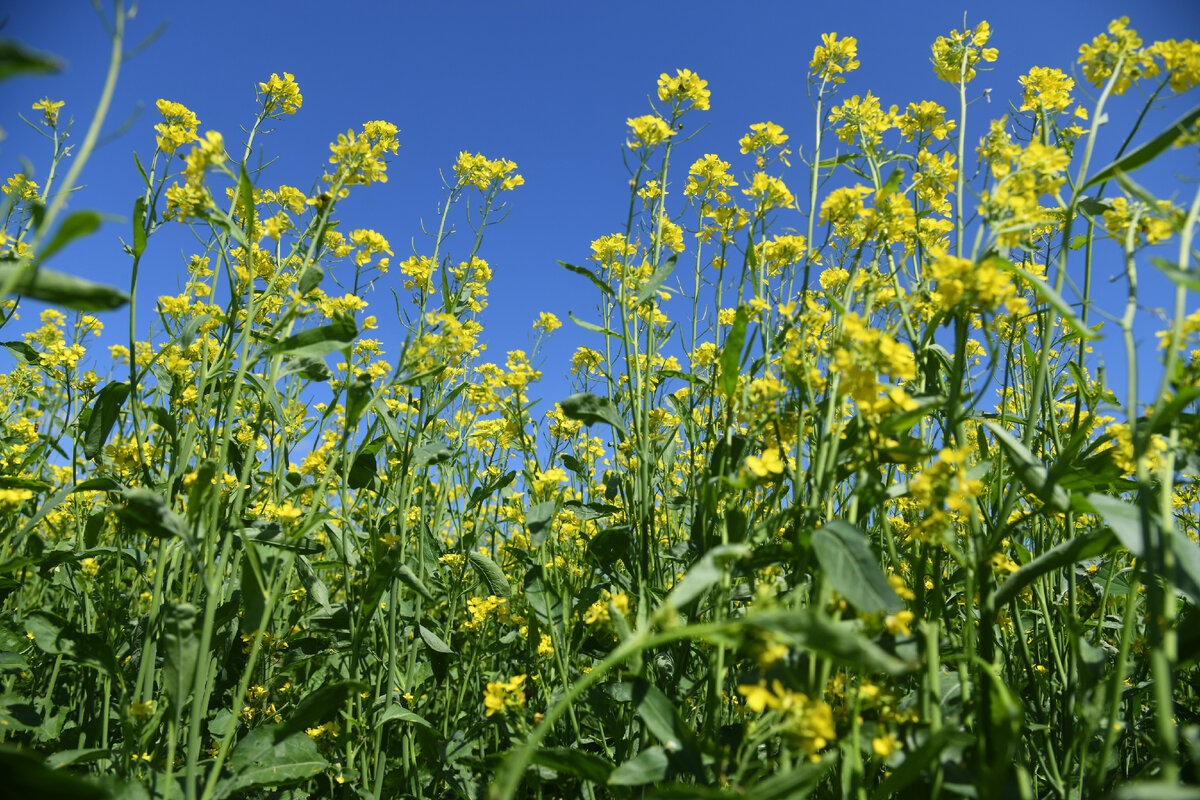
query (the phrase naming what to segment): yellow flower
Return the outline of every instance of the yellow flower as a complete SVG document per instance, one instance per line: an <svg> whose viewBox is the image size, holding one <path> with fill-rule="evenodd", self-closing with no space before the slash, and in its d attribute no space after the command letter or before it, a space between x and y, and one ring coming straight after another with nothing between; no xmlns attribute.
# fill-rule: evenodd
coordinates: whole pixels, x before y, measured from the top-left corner
<svg viewBox="0 0 1200 800"><path fill-rule="evenodd" d="M158 134L157 145L164 153L172 153L181 146L196 140L199 121L194 113L181 104L163 99L159 99L156 104L158 109L164 118L164 122L154 127Z"/></svg>
<svg viewBox="0 0 1200 800"><path fill-rule="evenodd" d="M1017 79L1023 88L1023 100L1020 110L1025 111L1043 108L1047 111L1063 111L1072 103L1071 93L1075 82L1059 69L1039 67L1033 67L1028 74Z"/></svg>
<svg viewBox="0 0 1200 800"><path fill-rule="evenodd" d="M933 46L933 61L935 72L939 78L950 83L969 82L976 76L976 66L980 61L991 62L996 60L998 53L996 49L984 47L990 39L990 24L983 20L974 30L960 33L956 30L952 31L949 37L938 37Z"/></svg>
<svg viewBox="0 0 1200 800"><path fill-rule="evenodd" d="M810 62L809 73L813 78L838 84L843 83L845 79L844 74L859 67L860 63L857 59L857 40L853 37L845 37L838 41L836 32L822 34L822 44L816 47Z"/></svg>
<svg viewBox="0 0 1200 800"><path fill-rule="evenodd" d="M562 324L558 318L553 313L547 312L540 312L538 321L534 323L533 329L542 331L547 335L558 329Z"/></svg>
<svg viewBox="0 0 1200 800"><path fill-rule="evenodd" d="M39 110L43 111L43 117L46 125L52 128L56 126L59 114L59 109L65 105L65 101L52 101L47 97L31 105L33 110Z"/></svg>
<svg viewBox="0 0 1200 800"><path fill-rule="evenodd" d="M272 73L270 80L265 83L259 82L259 94L263 103L264 113L269 116L277 116L281 114L294 114L301 106L303 98L292 74L285 72L282 80L277 73Z"/></svg>
<svg viewBox="0 0 1200 800"><path fill-rule="evenodd" d="M1101 33L1089 44L1081 45L1078 59L1087 80L1097 87L1102 87L1113 74L1120 63L1120 70L1111 90L1113 95L1122 95L1137 79L1158 75L1159 67L1153 60L1150 48L1141 49L1142 41L1135 30L1128 27L1129 17L1123 16L1110 22L1107 29L1109 34Z"/></svg>
<svg viewBox="0 0 1200 800"><path fill-rule="evenodd" d="M767 478L773 475L779 475L783 473L784 467L778 448L772 447L764 451L761 457L750 456L746 458L746 467L759 478Z"/></svg>
<svg viewBox="0 0 1200 800"><path fill-rule="evenodd" d="M711 92L706 88L707 82L688 69L678 69L675 77L671 77L666 73L662 73L658 81L658 96L660 100L664 101L672 100L679 103L690 100L694 109L701 110L709 110Z"/></svg>
<svg viewBox="0 0 1200 800"><path fill-rule="evenodd" d="M487 716L523 708L526 698L523 687L527 676L523 674L512 677L509 681L493 682L488 682L485 690L484 703Z"/></svg>
<svg viewBox="0 0 1200 800"><path fill-rule="evenodd" d="M639 117L627 119L627 124L637 141L625 141L630 150L635 150L643 146L652 147L666 140L675 133L667 122L656 115L644 115Z"/></svg>
<svg viewBox="0 0 1200 800"><path fill-rule="evenodd" d="M892 753L897 749L898 745L895 735L890 732L881 736L875 737L872 741L872 749L875 754L882 757L886 757Z"/></svg>

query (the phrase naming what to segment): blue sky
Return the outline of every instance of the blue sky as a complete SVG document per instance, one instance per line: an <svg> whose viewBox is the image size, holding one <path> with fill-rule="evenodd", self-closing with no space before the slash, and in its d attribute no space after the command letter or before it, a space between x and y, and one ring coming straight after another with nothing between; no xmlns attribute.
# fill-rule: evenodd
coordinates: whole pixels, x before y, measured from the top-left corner
<svg viewBox="0 0 1200 800"><path fill-rule="evenodd" d="M49 266L125 286L129 267L118 237L128 237L128 216L140 188L131 153L150 157L158 97L182 102L198 114L202 130L221 130L231 151L254 114L256 83L284 70L294 74L304 96L303 108L262 141L274 162L263 179L268 187L288 182L307 189L324 168L332 138L368 120L384 119L399 126L401 149L389 167L390 182L358 191L340 210L348 226L374 228L389 238L398 260L426 248L419 223L434 224L442 178L461 149L514 160L527 183L511 196L511 216L489 232L482 254L496 271L485 321L490 360L502 361L505 350L527 347L530 325L541 311L585 316L596 301L594 288L555 263L585 261L591 240L622 229L628 201L628 177L620 156L628 117L644 114L658 74L688 67L710 82L713 110L691 114L688 133L701 121L709 125L674 163L676 192L693 157L717 152L741 174L753 169L735 144L752 123L769 120L785 126L794 150L810 148L813 114L804 86L808 60L823 31L857 37L862 65L846 82L841 96L871 91L887 105L930 99L952 109L957 101L954 86L935 80L928 49L936 37L987 18L1000 59L971 85L976 92L989 87L995 102L974 104L966 138L971 151L988 122L1019 97L1018 77L1034 65L1073 70L1079 47L1124 13L1145 40L1200 37L1200 4L1194 0L1040 2L744 2L272 3L216 0L202 3L142 3L128 29L134 44L166 22L164 34L124 65L106 130L112 131L141 107L130 129L95 153L71 208L91 208L123 218L57 256ZM9 22L0 33L64 58L61 74L0 82L1 168L12 175L26 156L35 166L34 180L44 177L48 146L15 116L38 117L28 106L44 96L68 102L63 113L76 115L75 136L81 139L102 83L109 41L89 3L51 0L0 4ZM176 291L189 250L186 238L152 238L143 268L144 324L155 296ZM546 396L557 399L570 354L577 345L597 343L567 322L546 352ZM1197 178L1196 160L1178 154L1172 162L1137 175L1148 188L1187 202L1191 191L1172 171ZM1110 106L1114 125L1103 131L1095 163L1105 164L1122 141L1140 101L1133 91ZM1169 102L1151 115L1138 139L1148 138L1197 102L1194 95ZM1119 308L1125 284L1105 282L1121 268L1115 261L1100 265L1100 282ZM807 191L804 169L796 159L784 178L798 195ZM106 315L106 344L122 340L124 313ZM373 311L384 322L392 303L386 291L371 297ZM1161 282L1151 282L1149 305L1167 305ZM28 304L20 325L35 324L36 304ZM798 214L779 223L803 227Z"/></svg>

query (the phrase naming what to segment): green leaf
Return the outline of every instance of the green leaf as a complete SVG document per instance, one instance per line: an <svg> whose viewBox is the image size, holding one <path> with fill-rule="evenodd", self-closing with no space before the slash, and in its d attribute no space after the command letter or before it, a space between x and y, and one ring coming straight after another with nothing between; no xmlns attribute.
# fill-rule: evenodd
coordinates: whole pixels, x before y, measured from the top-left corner
<svg viewBox="0 0 1200 800"><path fill-rule="evenodd" d="M1196 120L1200 118L1200 105L1187 112L1156 137L1131 151L1099 171L1079 187L1079 191L1111 179L1121 172L1127 173L1135 170L1149 162L1172 145L1181 136L1185 134Z"/></svg>
<svg viewBox="0 0 1200 800"><path fill-rule="evenodd" d="M896 166L892 171L884 184L877 192L875 201L877 206L883 201L897 190L906 173L902 166Z"/></svg>
<svg viewBox="0 0 1200 800"><path fill-rule="evenodd" d="M0 41L0 80L5 80L22 73L32 73L51 74L62 70L62 62L53 55L28 49L18 41L6 39Z"/></svg>
<svg viewBox="0 0 1200 800"><path fill-rule="evenodd" d="M741 305L737 309L734 321L725 341L724 348L720 359L719 384L719 389L727 401L731 400L736 390L746 329L749 316L747 306Z"/></svg>
<svg viewBox="0 0 1200 800"><path fill-rule="evenodd" d="M84 749L74 749L59 751L48 756L45 763L53 769L60 769L67 765L93 763L111 757L111 750L107 748L86 748Z"/></svg>
<svg viewBox="0 0 1200 800"><path fill-rule="evenodd" d="M334 719L350 697L369 688L367 684L360 681L340 681L322 687L304 696L286 721L275 728L273 735L277 743L291 736L304 733L307 729Z"/></svg>
<svg viewBox="0 0 1200 800"><path fill-rule="evenodd" d="M143 488L134 488L121 491L125 504L117 510L118 515L127 523L153 537L177 537L186 542L191 542L190 530L184 520L174 513L164 499L155 491Z"/></svg>
<svg viewBox="0 0 1200 800"><path fill-rule="evenodd" d="M298 294L303 297L320 285L324 277L324 272L323 268L316 264L310 264L303 272L298 282L297 289Z"/></svg>
<svg viewBox="0 0 1200 800"><path fill-rule="evenodd" d="M948 726L932 732L922 745L907 754L905 760L880 782L871 796L872 800L886 800L897 796L899 792L907 787L923 775L928 767L937 761L945 749L949 746L965 747L974 742L974 737Z"/></svg>
<svg viewBox="0 0 1200 800"><path fill-rule="evenodd" d="M83 442L83 450L86 457L94 461L99 458L112 428L119 416L120 410L130 394L130 384L123 382L110 382L103 387L91 407L91 413L85 431Z"/></svg>
<svg viewBox="0 0 1200 800"><path fill-rule="evenodd" d="M485 582L491 595L507 599L511 594L511 587L502 569L496 562L486 555L480 552L472 550L467 553L468 560Z"/></svg>
<svg viewBox="0 0 1200 800"><path fill-rule="evenodd" d="M3 775L4 791L14 798L37 798L41 800L108 800L112 797L107 790L64 771L53 769L26 752L5 745L0 747L0 771Z"/></svg>
<svg viewBox="0 0 1200 800"><path fill-rule="evenodd" d="M399 705L392 705L374 721L376 725L382 725L387 722L394 720L398 720L414 724L433 731L433 726L426 718Z"/></svg>
<svg viewBox="0 0 1200 800"><path fill-rule="evenodd" d="M632 698L636 712L649 731L662 745L664 750L672 755L699 779L703 778L699 748L694 731L685 724L675 706L664 693L644 679L638 678L633 681Z"/></svg>
<svg viewBox="0 0 1200 800"><path fill-rule="evenodd" d="M218 800L254 787L280 786L310 779L324 771L330 764L319 752L316 742L303 733L296 733L280 740L277 736L281 726L268 726L251 731L241 740L230 755L227 765L232 774L218 783L213 794L213 800Z"/></svg>
<svg viewBox="0 0 1200 800"><path fill-rule="evenodd" d="M72 213L64 219L51 239L35 256L33 263L39 265L50 258L73 240L86 236L94 232L100 225L102 218L97 212L84 210Z"/></svg>
<svg viewBox="0 0 1200 800"><path fill-rule="evenodd" d="M194 630L197 613L196 607L187 603L171 603L163 609L165 621L163 639L163 688L173 707L178 709L183 707L192 688L199 646L199 642Z"/></svg>
<svg viewBox="0 0 1200 800"><path fill-rule="evenodd" d="M671 773L670 763L664 748L657 746L653 746L642 750L633 758L616 767L609 776L607 781L608 785L638 786L665 780Z"/></svg>
<svg viewBox="0 0 1200 800"><path fill-rule="evenodd" d="M307 595L320 605L327 612L332 612L329 600L329 591L327 587L316 573L308 559L302 555L298 555L295 560L297 571Z"/></svg>
<svg viewBox="0 0 1200 800"><path fill-rule="evenodd" d="M800 764L785 772L776 774L747 788L746 796L761 800L801 800L814 790L839 761L840 751L833 750L823 755L820 761Z"/></svg>
<svg viewBox="0 0 1200 800"><path fill-rule="evenodd" d="M604 335L618 340L624 342L625 340L623 335L593 323L582 320L574 316L572 311L568 311L568 316L575 324L584 329L590 331L603 334Z"/></svg>
<svg viewBox="0 0 1200 800"><path fill-rule="evenodd" d="M1071 507L1071 494L1051 481L1045 468L1021 441L1017 439L1001 426L990 420L982 420L983 425L996 437L1006 455L1015 475L1030 492L1037 497L1051 510L1057 512L1065 512Z"/></svg>
<svg viewBox="0 0 1200 800"><path fill-rule="evenodd" d="M866 536L854 526L842 520L833 520L813 534L812 541L813 548L834 589L863 613L893 612L903 609L903 603L887 580Z"/></svg>
<svg viewBox="0 0 1200 800"><path fill-rule="evenodd" d="M413 454L412 463L416 466L424 466L442 463L448 460L454 455L454 451L448 446L440 442L432 442L416 448Z"/></svg>
<svg viewBox="0 0 1200 800"><path fill-rule="evenodd" d="M609 285L593 271L587 268L573 265L562 261L557 261L561 266L570 271L584 276L590 279L597 288L610 297L615 297L615 293Z"/></svg>
<svg viewBox="0 0 1200 800"><path fill-rule="evenodd" d="M264 355L274 355L287 354L297 358L318 358L350 346L359 332L353 317L337 316L331 324L302 331L292 335L268 348Z"/></svg>
<svg viewBox="0 0 1200 800"><path fill-rule="evenodd" d="M397 578L403 583L422 597L429 602L433 602L435 598L416 573L407 564L401 564L397 569Z"/></svg>
<svg viewBox="0 0 1200 800"><path fill-rule="evenodd" d="M135 259L139 258L145 252L147 241L147 236L145 224L146 208L145 196L139 196L135 201L133 212L132 253Z"/></svg>
<svg viewBox="0 0 1200 800"><path fill-rule="evenodd" d="M1037 578L1050 572L1086 559L1102 555L1110 551L1114 543L1114 536L1110 530L1099 530L1086 533L1064 542L1049 550L1021 567L1008 578L995 594L994 601L997 609L1016 597L1020 591Z"/></svg>
<svg viewBox="0 0 1200 800"><path fill-rule="evenodd" d="M747 627L767 631L796 647L807 649L849 667L896 674L908 672L909 665L886 652L855 629L852 623L835 622L824 615L809 609L795 609L758 612L747 615L742 623Z"/></svg>
<svg viewBox="0 0 1200 800"><path fill-rule="evenodd" d="M418 625L418 631L422 640L430 650L443 654L451 654L454 652L449 645L436 634L422 625Z"/></svg>
<svg viewBox="0 0 1200 800"><path fill-rule="evenodd" d="M1150 256L1150 261L1169 279L1174 283L1196 292L1200 292L1200 269L1181 269L1176 262L1168 260L1158 256Z"/></svg>
<svg viewBox="0 0 1200 800"><path fill-rule="evenodd" d="M13 356L30 365L36 365L40 363L41 359L40 353L27 343L23 342L12 341L10 342L0 342L0 346L5 347Z"/></svg>
<svg viewBox="0 0 1200 800"><path fill-rule="evenodd" d="M703 555L674 586L657 614L669 614L671 610L679 609L698 597L721 580L725 573L724 566L727 562L739 560L750 555L751 551L750 547L744 544L727 544L712 548Z"/></svg>
<svg viewBox="0 0 1200 800"><path fill-rule="evenodd" d="M565 747L555 747L551 748L541 748L535 752L531 759L532 763L552 770L560 775L573 775L595 783L602 784L606 782L614 769L613 765L602 757L578 749Z"/></svg>
<svg viewBox="0 0 1200 800"><path fill-rule="evenodd" d="M515 470L511 470L493 481L484 484L474 490L466 506L466 510L470 510L478 506L485 500L496 492L501 490L510 485L516 479L516 474Z"/></svg>
<svg viewBox="0 0 1200 800"><path fill-rule="evenodd" d="M111 649L101 635L85 633L65 619L48 611L39 610L31 613L23 621L26 629L33 637L35 645L46 654L66 656L81 664L95 668L113 676L116 671L116 662Z"/></svg>
<svg viewBox="0 0 1200 800"><path fill-rule="evenodd" d="M654 297L665 280L674 271L678 257L678 253L672 253L654 272L641 289L633 305L638 306Z"/></svg>
<svg viewBox="0 0 1200 800"><path fill-rule="evenodd" d="M579 393L568 396L559 404L567 418L580 421L587 425L603 422L612 426L619 439L624 440L624 423L616 406L611 399L588 393Z"/></svg>
<svg viewBox="0 0 1200 800"><path fill-rule="evenodd" d="M835 157L821 160L818 164L819 169L826 169L850 162L862 156L861 152L856 152L841 154Z"/></svg>
<svg viewBox="0 0 1200 800"><path fill-rule="evenodd" d="M1006 259L991 255L984 263L990 262L992 266L1021 276L1029 287L1044 300L1049 303L1070 326L1074 335L1083 340L1096 340L1102 338L1101 334L1091 328L1087 327L1071 308L1048 282L1034 276Z"/></svg>
<svg viewBox="0 0 1200 800"><path fill-rule="evenodd" d="M14 292L40 301L81 311L105 311L119 308L129 302L129 295L114 287L100 284L51 269L39 269L31 278L28 262L10 262L0 263L0 285L5 285L19 270L23 274L15 286Z"/></svg>

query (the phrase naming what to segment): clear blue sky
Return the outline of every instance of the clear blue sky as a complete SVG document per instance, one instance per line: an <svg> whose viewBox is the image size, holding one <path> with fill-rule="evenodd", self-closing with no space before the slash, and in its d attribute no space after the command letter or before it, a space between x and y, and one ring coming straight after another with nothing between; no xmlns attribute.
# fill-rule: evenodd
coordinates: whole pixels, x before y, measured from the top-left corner
<svg viewBox="0 0 1200 800"><path fill-rule="evenodd" d="M264 176L267 187L289 182L305 189L321 174L335 135L378 118L399 125L401 149L389 167L390 182L358 191L340 210L349 227L373 227L389 238L399 261L415 248L427 253L419 222L433 223L441 191L439 170L447 171L460 150L513 159L527 183L513 194L510 218L490 231L482 253L496 272L484 325L491 360L503 361L505 350L525 347L530 326L540 310L587 315L597 298L587 281L562 270L555 261L584 262L592 239L623 229L629 182L620 155L627 117L644 114L658 74L687 66L709 81L713 110L691 114L689 129L701 120L710 125L675 161L674 188L679 191L690 160L705 152L717 152L740 173L752 170L735 144L751 123L772 120L790 132L793 150L810 148L813 113L804 89L808 60L823 31L856 36L862 67L847 80L842 96L872 91L887 105L930 99L953 109L956 89L934 78L928 49L936 37L987 18L1000 59L971 86L992 89L993 103L973 105L967 140L972 151L989 118L1001 116L1019 95L1017 77L1036 65L1073 71L1079 47L1124 13L1145 40L1200 38L1200 4L1197 0L944 2L677 2L331 3L210 0L202 3L142 3L128 30L131 45L166 21L165 33L124 65L107 129L112 131L141 106L131 129L99 150L82 175L86 186L71 203L124 218L53 259L52 267L124 286L129 266L117 236L128 237L128 219L139 185L131 154L153 152L157 98L179 101L198 113L202 130L220 130L232 151L255 112L255 85L273 72L293 72L304 96L303 108L264 140L268 157L279 157ZM80 140L101 87L109 43L89 3L0 1L0 15L9 19L0 34L61 56L67 67L58 75L0 82L0 123L8 134L0 149L5 176L19 170L22 155L35 164L35 181L44 177L48 146L15 116L38 117L28 106L45 95L66 102ZM148 321L153 296L176 291L187 255L185 239L154 238L144 262L140 321ZM544 363L547 400L559 399L558 382L576 345L597 343L567 321ZM1172 177L1172 168L1197 177L1194 155L1137 176L1150 188L1190 200L1189 188ZM1096 163L1106 163L1127 131L1136 91L1112 103L1114 124L1101 141ZM1138 139L1148 138L1197 101L1194 96L1173 102L1153 116ZM124 313L107 315L106 343L121 341ZM1124 283L1104 283L1120 266L1101 265L1100 282L1123 303ZM802 164L783 176L795 193L807 191ZM392 301L386 291L368 299L383 322ZM36 322L36 304L27 304L18 331ZM1161 287L1148 304L1166 305ZM784 217L779 224L800 226L800 217Z"/></svg>

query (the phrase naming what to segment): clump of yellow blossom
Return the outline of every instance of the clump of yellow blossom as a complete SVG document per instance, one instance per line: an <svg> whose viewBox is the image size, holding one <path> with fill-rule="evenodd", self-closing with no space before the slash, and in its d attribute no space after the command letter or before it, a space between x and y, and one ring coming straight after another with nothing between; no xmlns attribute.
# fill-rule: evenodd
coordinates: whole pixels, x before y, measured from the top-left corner
<svg viewBox="0 0 1200 800"><path fill-rule="evenodd" d="M658 81L658 96L661 101L672 101L680 103L690 101L694 109L701 110L708 110L710 106L710 97L711 93L707 88L707 82L688 69L678 69L675 77L671 77L666 73L662 73Z"/></svg>
<svg viewBox="0 0 1200 800"><path fill-rule="evenodd" d="M813 79L839 84L844 82L846 73L858 68L860 64L857 58L857 40L853 37L845 37L839 40L836 32L822 34L822 44L816 47L810 62L809 73Z"/></svg>
<svg viewBox="0 0 1200 800"><path fill-rule="evenodd" d="M960 33L953 29L949 37L939 36L932 46L933 56L932 60L936 74L941 80L956 84L961 80L969 83L976 75L976 67L980 61L993 63L998 57L998 49L986 47L991 35L989 23L983 20L974 30Z"/></svg>
<svg viewBox="0 0 1200 800"><path fill-rule="evenodd" d="M282 78L274 72L268 82L260 82L258 93L263 104L263 113L268 116L277 116L281 114L294 114L299 110L302 104L303 98L292 74L285 72Z"/></svg>
<svg viewBox="0 0 1200 800"><path fill-rule="evenodd" d="M527 676L519 673L507 681L493 682L487 682L485 691L484 700L486 716L490 717L497 713L503 713L524 708L526 697L523 688Z"/></svg>

